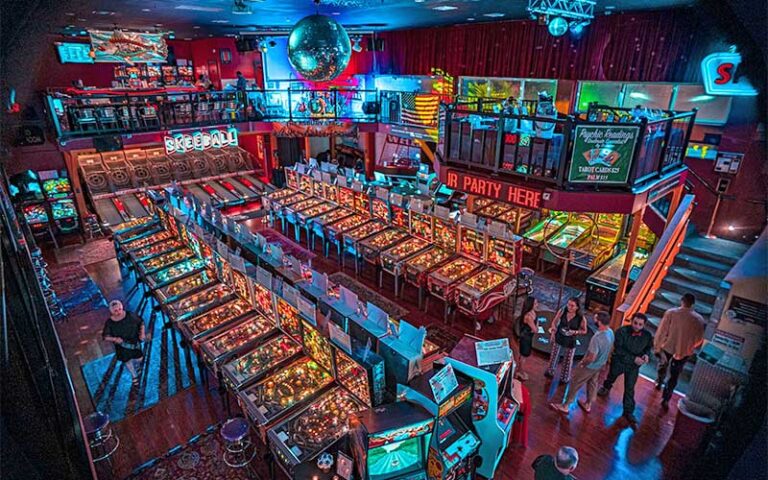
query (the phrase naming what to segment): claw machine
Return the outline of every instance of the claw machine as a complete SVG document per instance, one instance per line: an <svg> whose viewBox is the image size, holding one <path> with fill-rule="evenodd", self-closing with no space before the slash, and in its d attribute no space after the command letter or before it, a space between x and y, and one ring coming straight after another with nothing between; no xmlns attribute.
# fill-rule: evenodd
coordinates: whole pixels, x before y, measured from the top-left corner
<svg viewBox="0 0 768 480"><path fill-rule="evenodd" d="M470 378L460 373L455 373L452 366L448 365L438 370L433 370L416 378L407 385L398 385L398 399L404 399L423 406L436 418L435 428L431 438L427 466L428 479L433 480L469 480L473 479L472 462L478 450L481 442L472 427L471 410L473 383Z"/></svg>
<svg viewBox="0 0 768 480"><path fill-rule="evenodd" d="M445 359L447 365L451 365L455 371L472 379L474 384L471 405L471 421L477 435L482 441L477 454L482 458L482 464L476 471L485 478L494 478L499 463L508 444L510 434L519 406L510 396L514 365L507 343L506 351L498 347L501 341L485 342L479 338L466 334Z"/></svg>
<svg viewBox="0 0 768 480"><path fill-rule="evenodd" d="M435 422L434 416L421 406L407 401L401 401L362 411L353 416L351 441L353 456L362 480L426 480L427 458L430 438Z"/></svg>

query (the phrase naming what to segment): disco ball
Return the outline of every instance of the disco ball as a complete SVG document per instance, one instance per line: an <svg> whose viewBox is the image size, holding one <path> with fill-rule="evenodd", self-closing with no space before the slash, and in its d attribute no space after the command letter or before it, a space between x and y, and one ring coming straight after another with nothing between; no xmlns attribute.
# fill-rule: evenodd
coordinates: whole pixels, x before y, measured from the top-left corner
<svg viewBox="0 0 768 480"><path fill-rule="evenodd" d="M340 75L348 65L351 54L351 45L349 36L343 27L331 18L321 15L311 15L300 20L294 27L290 34L288 41L288 57L291 64L304 78L314 81L327 81L332 80Z"/></svg>
<svg viewBox="0 0 768 480"><path fill-rule="evenodd" d="M548 26L548 30L551 35L557 37L564 35L568 30L569 24L564 18L560 17L555 17L550 20Z"/></svg>

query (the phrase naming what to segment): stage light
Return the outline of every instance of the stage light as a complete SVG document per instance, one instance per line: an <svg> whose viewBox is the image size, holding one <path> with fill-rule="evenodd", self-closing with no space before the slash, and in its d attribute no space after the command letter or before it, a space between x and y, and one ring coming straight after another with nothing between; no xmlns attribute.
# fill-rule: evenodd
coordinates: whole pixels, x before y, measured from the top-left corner
<svg viewBox="0 0 768 480"><path fill-rule="evenodd" d="M351 38L352 42L352 46L351 47L352 51L357 52L362 52L363 50L361 43L362 38L358 36L355 36Z"/></svg>
<svg viewBox="0 0 768 480"><path fill-rule="evenodd" d="M728 225L728 230L732 232L733 231L735 231L735 227L732 225Z"/></svg>
<svg viewBox="0 0 768 480"><path fill-rule="evenodd" d="M571 34L575 37L580 37L583 32L585 24L578 22L580 23L572 23L570 26L570 30Z"/></svg>
<svg viewBox="0 0 768 480"><path fill-rule="evenodd" d="M560 17L554 17L550 19L548 26L548 30L551 35L558 37L564 35L568 30L568 22L564 18Z"/></svg>

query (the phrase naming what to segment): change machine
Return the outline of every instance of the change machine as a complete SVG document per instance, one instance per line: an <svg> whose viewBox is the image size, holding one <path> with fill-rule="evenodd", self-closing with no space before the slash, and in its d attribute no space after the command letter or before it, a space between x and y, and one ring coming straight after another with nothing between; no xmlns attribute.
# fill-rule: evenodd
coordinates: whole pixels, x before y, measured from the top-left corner
<svg viewBox="0 0 768 480"><path fill-rule="evenodd" d="M436 418L435 428L431 439L428 456L427 472L429 480L469 480L473 479L472 460L477 453L481 442L472 430L472 405L473 383L470 378L460 373L455 373L452 366L448 365L428 372L414 379L407 385L398 385L398 398L410 400L423 406Z"/></svg>
<svg viewBox="0 0 768 480"><path fill-rule="evenodd" d="M434 426L434 416L422 407L405 401L382 405L382 406L362 411L352 417L352 450L361 480L426 480L426 462L430 439Z"/></svg>
<svg viewBox="0 0 768 480"><path fill-rule="evenodd" d="M507 446L513 423L519 406L510 396L514 366L507 339L486 341L470 335L465 335L445 359L447 365L451 365L456 371L473 379L474 387L471 409L471 417L476 433L482 442L478 453L482 460L481 466L477 469L477 473L487 478L493 478L500 460Z"/></svg>

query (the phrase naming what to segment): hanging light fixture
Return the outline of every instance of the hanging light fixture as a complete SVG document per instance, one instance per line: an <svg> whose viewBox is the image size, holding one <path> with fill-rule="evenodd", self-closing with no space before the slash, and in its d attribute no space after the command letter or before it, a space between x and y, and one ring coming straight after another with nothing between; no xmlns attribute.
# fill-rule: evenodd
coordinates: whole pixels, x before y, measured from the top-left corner
<svg viewBox="0 0 768 480"><path fill-rule="evenodd" d="M305 17L294 26L288 38L288 58L291 64L305 79L315 81L327 81L332 80L339 76L348 65L352 52L350 38L344 27L331 18L320 14L316 14Z"/></svg>

